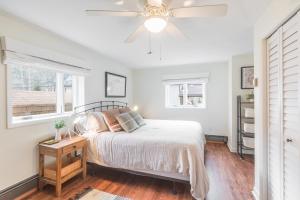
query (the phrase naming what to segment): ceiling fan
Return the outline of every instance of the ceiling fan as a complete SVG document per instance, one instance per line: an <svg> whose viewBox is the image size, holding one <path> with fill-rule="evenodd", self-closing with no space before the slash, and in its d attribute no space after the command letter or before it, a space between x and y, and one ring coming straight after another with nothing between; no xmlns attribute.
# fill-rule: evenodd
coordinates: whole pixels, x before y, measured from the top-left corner
<svg viewBox="0 0 300 200"><path fill-rule="evenodd" d="M125 41L127 43L131 43L135 41L142 33L148 30L152 33L157 33L161 32L165 30L170 34L176 37L185 38L184 34L168 19L173 18L186 18L209 17L218 17L225 16L227 12L227 4L212 5L196 6L191 6L176 8L170 8L167 2L165 2L162 0L144 0L144 11L126 11L104 10L86 10L86 14L94 16L108 16L131 17L138 17L140 16L145 18L144 23L137 28Z"/></svg>

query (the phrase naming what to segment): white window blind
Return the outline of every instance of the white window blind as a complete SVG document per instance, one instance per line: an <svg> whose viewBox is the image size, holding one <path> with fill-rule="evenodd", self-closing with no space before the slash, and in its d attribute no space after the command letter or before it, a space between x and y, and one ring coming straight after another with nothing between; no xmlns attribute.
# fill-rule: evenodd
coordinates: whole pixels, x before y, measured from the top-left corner
<svg viewBox="0 0 300 200"><path fill-rule="evenodd" d="M193 74L180 74L168 75L164 75L162 78L163 83L167 84L174 83L174 84L179 83L186 82L197 84L204 83L208 83L209 77L209 73L198 73Z"/></svg>
<svg viewBox="0 0 300 200"><path fill-rule="evenodd" d="M44 68L54 70L58 72L62 72L77 75L84 76L88 75L91 71L87 64L84 60L74 57L69 56L40 47L20 41L7 37L1 37L1 46L3 53L2 60L3 64L13 64L25 66Z"/></svg>
<svg viewBox="0 0 300 200"><path fill-rule="evenodd" d="M50 60L44 58L40 58L35 56L27 55L20 53L14 52L7 50L4 51L3 60L3 64L7 64L5 65L12 64L26 66L41 68L47 69L54 70L58 72L62 72L76 75L85 76L89 75L90 69L85 68L77 66L73 66L73 65L56 61Z"/></svg>

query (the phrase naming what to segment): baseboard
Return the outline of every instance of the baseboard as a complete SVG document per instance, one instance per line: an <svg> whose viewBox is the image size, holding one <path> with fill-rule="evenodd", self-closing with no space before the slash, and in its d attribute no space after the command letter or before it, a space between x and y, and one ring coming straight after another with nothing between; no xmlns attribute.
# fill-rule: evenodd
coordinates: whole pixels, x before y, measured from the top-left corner
<svg viewBox="0 0 300 200"><path fill-rule="evenodd" d="M228 144L227 142L228 149L229 147L230 152L235 153L237 153L236 148L234 148L232 147L230 141Z"/></svg>
<svg viewBox="0 0 300 200"><path fill-rule="evenodd" d="M38 188L36 187L22 194L14 199L15 200L23 200L27 199L32 195L37 192L38 192Z"/></svg>
<svg viewBox="0 0 300 200"><path fill-rule="evenodd" d="M228 137L226 136L212 135L205 135L206 140L209 142L221 142L226 144L228 141Z"/></svg>
<svg viewBox="0 0 300 200"><path fill-rule="evenodd" d="M229 147L230 152L234 153L238 153L237 152L236 148L233 148L230 143L227 143L228 149ZM252 155L254 155L254 150L243 150L243 154Z"/></svg>
<svg viewBox="0 0 300 200"><path fill-rule="evenodd" d="M34 189L35 188L37 188L38 180L38 175L35 175L31 177L13 185L5 189L0 191L0 200L3 200L14 199L25 193Z"/></svg>

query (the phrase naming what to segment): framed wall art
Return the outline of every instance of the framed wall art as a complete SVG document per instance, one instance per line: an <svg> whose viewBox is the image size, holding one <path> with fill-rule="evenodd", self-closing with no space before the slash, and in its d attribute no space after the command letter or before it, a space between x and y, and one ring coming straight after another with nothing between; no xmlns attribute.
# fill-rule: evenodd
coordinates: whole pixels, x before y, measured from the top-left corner
<svg viewBox="0 0 300 200"><path fill-rule="evenodd" d="M254 89L253 81L254 79L254 67L252 66L249 66L245 67L241 67L241 89Z"/></svg>
<svg viewBox="0 0 300 200"><path fill-rule="evenodd" d="M126 97L126 81L127 81L125 76L120 75L108 72L105 72L105 97Z"/></svg>

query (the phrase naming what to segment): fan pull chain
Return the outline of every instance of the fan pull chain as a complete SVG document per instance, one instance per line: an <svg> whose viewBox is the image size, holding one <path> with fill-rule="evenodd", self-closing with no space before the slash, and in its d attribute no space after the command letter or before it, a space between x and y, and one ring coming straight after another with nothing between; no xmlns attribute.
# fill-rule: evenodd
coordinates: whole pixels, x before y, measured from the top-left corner
<svg viewBox="0 0 300 200"><path fill-rule="evenodd" d="M149 44L148 42L149 48L149 50L147 54L150 55L152 54L152 47L151 38L151 34L149 31L149 42L148 40Z"/></svg>

